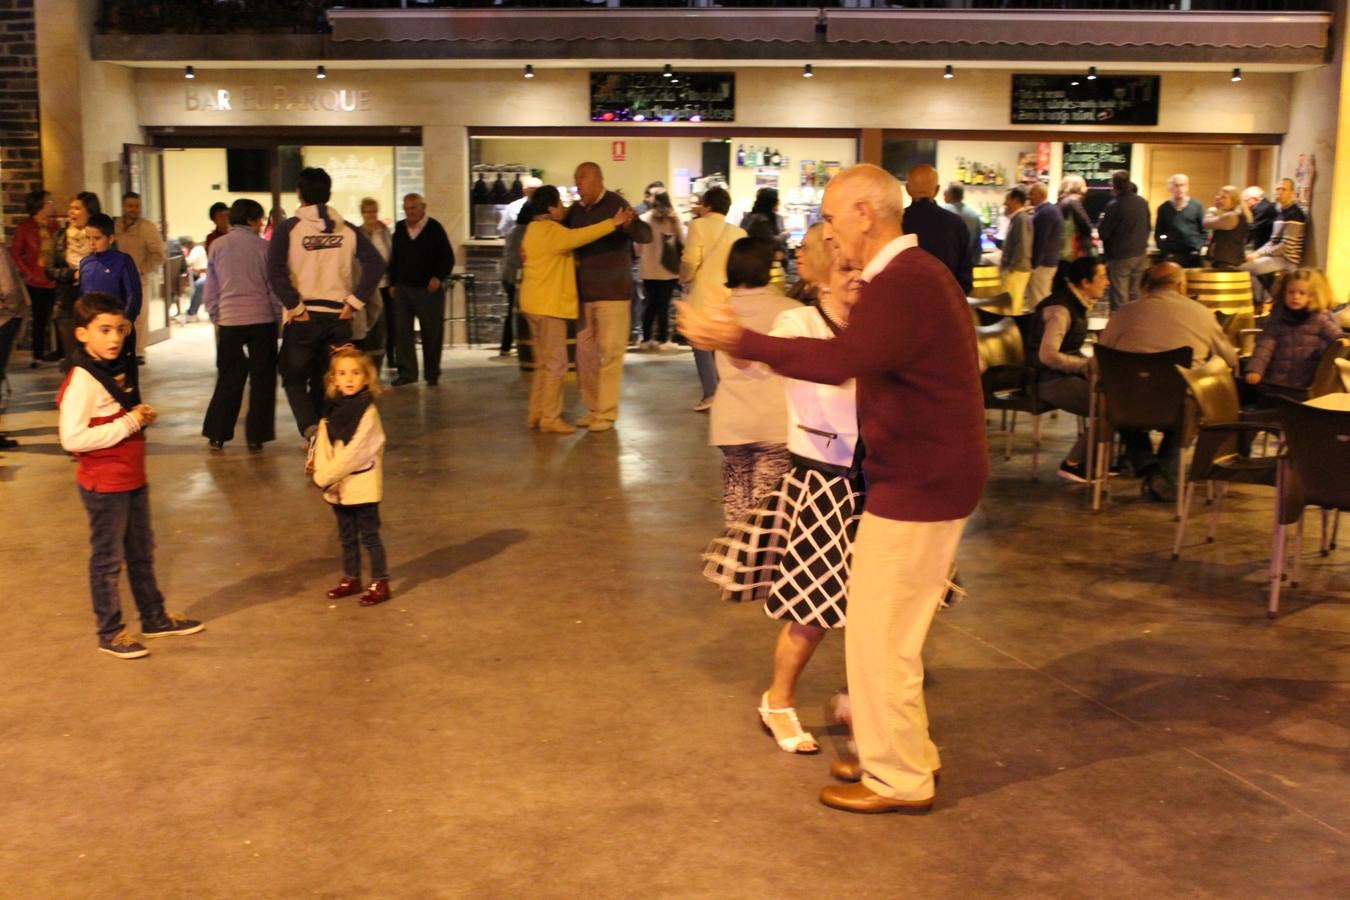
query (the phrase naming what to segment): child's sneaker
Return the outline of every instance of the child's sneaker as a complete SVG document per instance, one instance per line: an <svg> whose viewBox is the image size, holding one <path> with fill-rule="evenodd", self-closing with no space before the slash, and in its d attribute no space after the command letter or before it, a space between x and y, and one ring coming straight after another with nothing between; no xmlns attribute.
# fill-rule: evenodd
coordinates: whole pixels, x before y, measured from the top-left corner
<svg viewBox="0 0 1350 900"><path fill-rule="evenodd" d="M133 659L148 656L149 652L143 645L131 639L127 631L123 630L110 639L100 639L98 650L116 657L126 659Z"/></svg>
<svg viewBox="0 0 1350 900"><path fill-rule="evenodd" d="M172 613L167 613L163 621L147 627L143 623L141 635L146 638L175 635L186 635L201 632L204 628L204 624L199 621L188 619Z"/></svg>
<svg viewBox="0 0 1350 900"><path fill-rule="evenodd" d="M388 579L376 579L371 582L366 591L358 601L361 606L371 606L386 602L391 596Z"/></svg>

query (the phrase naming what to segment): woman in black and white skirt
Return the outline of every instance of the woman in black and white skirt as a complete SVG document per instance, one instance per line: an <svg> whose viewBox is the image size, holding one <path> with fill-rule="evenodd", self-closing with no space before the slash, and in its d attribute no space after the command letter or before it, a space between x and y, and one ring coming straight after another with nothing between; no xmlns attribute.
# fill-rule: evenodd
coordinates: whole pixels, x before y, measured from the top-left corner
<svg viewBox="0 0 1350 900"><path fill-rule="evenodd" d="M760 719L784 752L819 753L819 743L801 727L795 711L795 690L799 677L828 630L844 626L852 542L864 500L854 381L835 386L784 378L788 402L788 446L792 464L775 489L752 512L733 523L705 552L705 577L719 585L725 599L736 601L764 600L767 615L786 621L775 645L772 686L761 696ZM846 328L849 310L858 297L857 271L833 265L819 225L808 232L799 261L799 272L822 283L817 303L779 314L771 334L776 336L830 339Z"/></svg>

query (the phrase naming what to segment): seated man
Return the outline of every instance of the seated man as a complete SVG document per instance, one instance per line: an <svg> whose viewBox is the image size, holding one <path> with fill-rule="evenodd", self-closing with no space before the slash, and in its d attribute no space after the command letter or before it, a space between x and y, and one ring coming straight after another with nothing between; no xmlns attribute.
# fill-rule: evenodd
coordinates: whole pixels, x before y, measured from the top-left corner
<svg viewBox="0 0 1350 900"><path fill-rule="evenodd" d="M1105 293L1109 282L1105 265L1092 257L1081 257L1069 263L1064 284L1039 303L1034 312L1026 349L1027 358L1038 371L1038 387L1040 399L1078 416L1088 416L1090 397L1087 375L1090 359L1079 352L1088 335L1087 324L1088 312ZM1086 482L1086 434L1078 440L1059 468L1059 476L1075 482Z"/></svg>
<svg viewBox="0 0 1350 900"><path fill-rule="evenodd" d="M1225 335L1212 311L1185 295L1185 271L1176 263L1159 263L1144 274L1141 298L1115 311L1099 340L1100 345L1131 353L1156 353L1187 346L1193 349L1193 366L1201 365L1212 356L1219 356L1231 367L1237 366L1237 352ZM1143 484L1143 493L1158 501L1175 500L1175 488L1168 476L1163 462L1176 454L1175 435L1169 431L1163 432L1163 439L1156 454L1148 432L1121 430L1125 456Z"/></svg>
<svg viewBox="0 0 1350 900"><path fill-rule="evenodd" d="M1276 190L1278 211L1269 239L1248 254L1242 268L1253 275L1253 297L1262 297L1271 290L1275 274L1292 270L1300 266L1304 237L1303 230L1306 226L1306 215L1296 201L1295 186L1291 179L1285 178L1280 181Z"/></svg>

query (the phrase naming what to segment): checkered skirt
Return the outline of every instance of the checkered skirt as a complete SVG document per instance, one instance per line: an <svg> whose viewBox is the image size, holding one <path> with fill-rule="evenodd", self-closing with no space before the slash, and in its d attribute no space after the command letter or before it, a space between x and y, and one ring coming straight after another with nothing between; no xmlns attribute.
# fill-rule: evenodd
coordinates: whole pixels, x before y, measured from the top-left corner
<svg viewBox="0 0 1350 900"><path fill-rule="evenodd" d="M796 463L756 508L727 528L704 552L704 577L718 585L724 599L732 601L764 601L768 616L828 628L842 627L845 623L851 549L862 508L861 481L827 473Z"/></svg>

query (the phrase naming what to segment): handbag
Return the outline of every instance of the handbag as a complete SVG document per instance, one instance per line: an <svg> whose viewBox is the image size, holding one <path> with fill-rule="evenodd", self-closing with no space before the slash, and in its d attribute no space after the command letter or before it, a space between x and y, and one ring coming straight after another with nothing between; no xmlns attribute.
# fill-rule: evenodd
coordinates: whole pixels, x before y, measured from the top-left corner
<svg viewBox="0 0 1350 900"><path fill-rule="evenodd" d="M663 234L662 239L661 264L667 271L678 273L683 253L683 246L676 234Z"/></svg>

